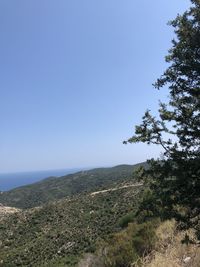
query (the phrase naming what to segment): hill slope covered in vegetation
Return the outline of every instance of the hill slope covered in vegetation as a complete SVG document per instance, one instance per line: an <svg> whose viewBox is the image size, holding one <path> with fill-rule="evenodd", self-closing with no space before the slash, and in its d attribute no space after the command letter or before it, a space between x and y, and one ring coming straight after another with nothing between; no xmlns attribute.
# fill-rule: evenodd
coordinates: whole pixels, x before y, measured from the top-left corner
<svg viewBox="0 0 200 267"><path fill-rule="evenodd" d="M0 201L3 205L8 206L19 208L30 208L34 207L39 206L45 203L81 193L86 192L91 192L96 190L100 188L104 189L112 185L113 182L121 182L125 180L130 178L133 174L134 169L142 165L146 165L146 163L140 163L142 164L130 165L120 165L115 167L109 168L99 168L86 171L78 172L74 174L70 174L59 178L48 178L36 183L21 187L5 192L1 192L0 197Z"/></svg>
<svg viewBox="0 0 200 267"><path fill-rule="evenodd" d="M11 215L3 221L0 226L0 266L49 266L75 266L82 253L91 252L95 251L95 246L98 239L107 236L111 233L120 229L120 219L128 213L132 213L137 209L137 205L140 194L143 187L137 184L133 184L134 180L128 180L123 183L113 184L116 188L94 194L90 193L85 193L50 203L40 207L22 211Z"/></svg>

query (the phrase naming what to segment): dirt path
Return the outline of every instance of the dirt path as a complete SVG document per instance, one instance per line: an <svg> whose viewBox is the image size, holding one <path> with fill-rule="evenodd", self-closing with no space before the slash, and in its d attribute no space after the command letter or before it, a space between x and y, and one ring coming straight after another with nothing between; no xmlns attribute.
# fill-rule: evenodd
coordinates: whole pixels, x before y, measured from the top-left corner
<svg viewBox="0 0 200 267"><path fill-rule="evenodd" d="M122 189L132 187L136 187L141 186L144 184L142 183L137 183L133 184L128 184L120 187L112 188L104 190L93 192L89 195L94 196L95 196L95 195L103 193L110 192Z"/></svg>

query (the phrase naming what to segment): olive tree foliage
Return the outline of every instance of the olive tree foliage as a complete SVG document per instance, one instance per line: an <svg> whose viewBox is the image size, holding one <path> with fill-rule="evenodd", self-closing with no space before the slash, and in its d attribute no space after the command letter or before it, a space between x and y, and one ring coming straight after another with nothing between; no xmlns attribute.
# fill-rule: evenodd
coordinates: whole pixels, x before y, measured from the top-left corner
<svg viewBox="0 0 200 267"><path fill-rule="evenodd" d="M143 117L141 125L136 126L134 135L123 143L135 143L140 142L159 145L164 149L163 156L157 160L149 160L149 170L143 170L142 176L149 185L152 203L146 197L140 207L146 209L147 213L161 214L168 217L172 216L175 217L188 226L197 226L200 213L200 0L192 0L191 7L182 15L178 15L174 20L169 23L174 29L175 37L172 41L172 46L167 55L166 60L168 67L161 77L155 82L154 87L159 90L162 88L168 88L168 103L159 103L159 116L154 117L148 109Z"/></svg>

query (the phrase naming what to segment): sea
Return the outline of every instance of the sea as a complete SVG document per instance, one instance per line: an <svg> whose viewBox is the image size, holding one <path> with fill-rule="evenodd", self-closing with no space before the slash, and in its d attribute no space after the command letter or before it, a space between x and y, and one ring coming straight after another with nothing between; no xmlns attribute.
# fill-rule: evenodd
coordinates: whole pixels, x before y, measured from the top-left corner
<svg viewBox="0 0 200 267"><path fill-rule="evenodd" d="M18 187L25 185L34 183L49 177L58 177L77 172L82 170L84 170L79 168L76 168L72 169L53 170L37 171L27 172L7 173L0 173L0 191L7 191L12 189Z"/></svg>

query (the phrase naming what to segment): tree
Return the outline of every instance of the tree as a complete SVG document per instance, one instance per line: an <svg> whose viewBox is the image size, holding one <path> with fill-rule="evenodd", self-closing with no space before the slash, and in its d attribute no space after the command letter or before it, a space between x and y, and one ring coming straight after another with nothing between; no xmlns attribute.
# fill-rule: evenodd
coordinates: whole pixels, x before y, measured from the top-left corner
<svg viewBox="0 0 200 267"><path fill-rule="evenodd" d="M200 0L191 0L192 4L189 10L182 15L178 15L174 20L169 23L174 29L176 38L172 40L172 46L166 58L166 62L170 65L160 78L155 82L154 87L159 90L164 87L168 87L169 97L168 103L160 103L159 108L159 118L153 117L148 109L143 117L141 125L136 126L134 135L123 143L132 143L141 142L159 145L164 149L163 157L157 160L149 160L150 168L144 172L142 177L146 177L146 182L149 186L152 198L154 202L151 206L151 210L155 213L161 213L160 207L162 207L162 216L167 217L174 216L188 227L193 226L198 228L198 218L200 215ZM145 199L140 208L144 207Z"/></svg>

